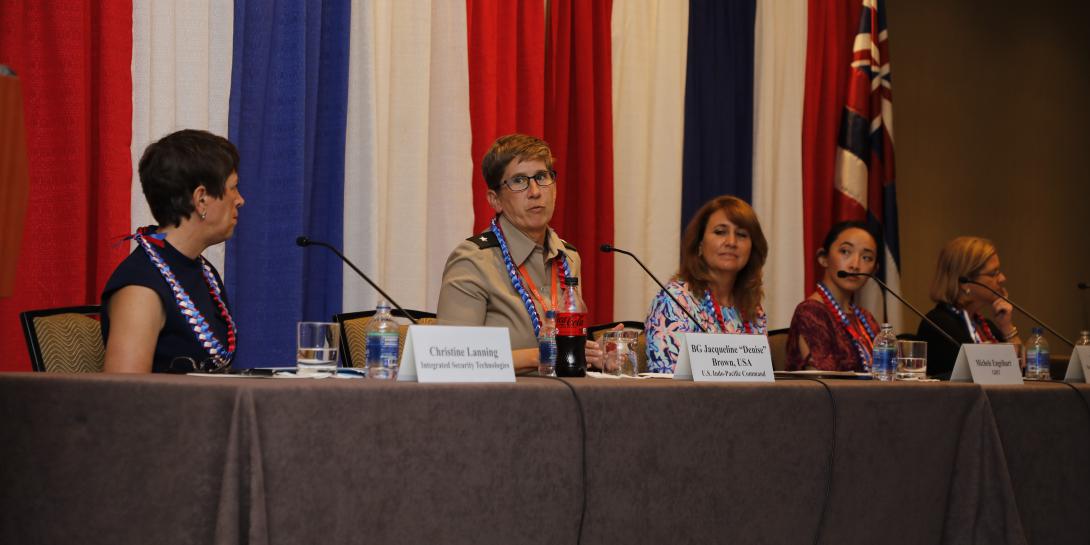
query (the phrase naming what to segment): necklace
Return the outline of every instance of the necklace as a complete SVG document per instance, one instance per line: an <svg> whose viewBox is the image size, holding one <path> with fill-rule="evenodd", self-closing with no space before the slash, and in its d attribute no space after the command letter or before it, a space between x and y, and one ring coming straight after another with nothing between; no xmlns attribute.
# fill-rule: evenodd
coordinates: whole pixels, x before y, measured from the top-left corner
<svg viewBox="0 0 1090 545"><path fill-rule="evenodd" d="M209 293L217 306L228 327L226 348L213 333L206 320L177 279L170 267L155 250L154 246L165 247L165 234L153 233L149 227L143 227L130 237L137 242L151 261L156 267L172 291L179 310L191 328L198 342L217 363L229 362L235 353L237 332L235 324L221 296L222 290L208 262L203 256L199 257L204 279L209 288Z"/></svg>
<svg viewBox="0 0 1090 545"><path fill-rule="evenodd" d="M706 290L706 297L709 299L714 310L714 314L719 326L721 332L728 333L727 321L722 308L718 302L712 295L710 290ZM738 329L742 330L746 334L753 334L753 327L751 322L743 321L733 306L728 308L736 315L731 317L732 326L736 321L739 325Z"/></svg>
<svg viewBox="0 0 1090 545"><path fill-rule="evenodd" d="M534 331L535 337L540 335L541 322L539 314L533 301L521 278L510 254L505 237L498 223L497 217L490 223L490 229L497 237L506 269L512 285L520 297L530 318ZM571 277L570 267L562 253L559 258L558 270L562 270L564 278Z"/></svg>
<svg viewBox="0 0 1090 545"><path fill-rule="evenodd" d="M859 325L865 330L865 334L852 324L847 315L828 289L822 282L818 282L817 287L826 305L839 319L843 327L847 332L856 350L864 369L869 369L872 356L869 349L873 347L874 333L858 306L853 303L849 305Z"/></svg>

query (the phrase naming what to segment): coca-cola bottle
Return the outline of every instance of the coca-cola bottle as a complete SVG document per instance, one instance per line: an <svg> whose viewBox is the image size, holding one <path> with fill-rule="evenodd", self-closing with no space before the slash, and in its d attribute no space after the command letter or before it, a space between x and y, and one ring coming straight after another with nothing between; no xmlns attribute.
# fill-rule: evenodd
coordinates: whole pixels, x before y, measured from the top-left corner
<svg viewBox="0 0 1090 545"><path fill-rule="evenodd" d="M558 377L582 377L586 375L585 347L586 343L586 310L577 294L578 278L565 277L561 295L561 301L556 316L556 344L557 350L555 371Z"/></svg>

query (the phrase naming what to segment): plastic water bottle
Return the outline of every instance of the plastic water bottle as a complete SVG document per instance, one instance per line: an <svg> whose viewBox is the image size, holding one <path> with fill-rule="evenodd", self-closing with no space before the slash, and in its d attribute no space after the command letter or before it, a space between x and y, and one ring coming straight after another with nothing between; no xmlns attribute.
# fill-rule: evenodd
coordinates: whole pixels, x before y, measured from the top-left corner
<svg viewBox="0 0 1090 545"><path fill-rule="evenodd" d="M396 380L398 371L399 359L399 326L390 313L390 306L384 302L380 302L374 315L369 322L365 330L366 346L366 359L369 378L383 380Z"/></svg>
<svg viewBox="0 0 1090 545"><path fill-rule="evenodd" d="M1025 347L1026 359L1026 379L1050 380L1050 351L1048 342L1043 336L1043 329L1035 326L1032 330L1032 334Z"/></svg>
<svg viewBox="0 0 1090 545"><path fill-rule="evenodd" d="M871 371L872 376L877 380L886 381L890 381L894 379L896 371L896 344L897 340L891 324L887 323L882 323L880 333L873 339L873 357Z"/></svg>
<svg viewBox="0 0 1090 545"><path fill-rule="evenodd" d="M1080 336L1076 342L1076 346L1090 346L1090 330L1084 330L1080 332Z"/></svg>
<svg viewBox="0 0 1090 545"><path fill-rule="evenodd" d="M555 310L547 310L541 324L540 333L538 337L539 351L538 375L542 376L551 377L556 377L556 360L557 352L555 319L556 315Z"/></svg>

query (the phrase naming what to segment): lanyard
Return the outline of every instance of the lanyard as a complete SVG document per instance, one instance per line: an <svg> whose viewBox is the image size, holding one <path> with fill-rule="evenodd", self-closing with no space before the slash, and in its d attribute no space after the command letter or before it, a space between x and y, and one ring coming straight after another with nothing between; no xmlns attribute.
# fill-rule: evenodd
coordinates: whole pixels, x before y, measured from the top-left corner
<svg viewBox="0 0 1090 545"><path fill-rule="evenodd" d="M520 274L514 263L509 251L505 237L498 223L498 215L490 223L490 229L496 236L500 246L501 253L511 284L520 297L529 316L535 336L539 335L541 326L540 317L531 296L525 288ZM565 257L561 253L556 260L562 268L565 279L571 276L571 271Z"/></svg>
<svg viewBox="0 0 1090 545"><path fill-rule="evenodd" d="M715 317L718 323L721 332L726 333L728 332L726 321L722 308L709 291L706 291L706 295L711 301L715 313ZM741 325L740 329L746 334L753 334L751 322L742 321L739 315L739 321Z"/></svg>
<svg viewBox="0 0 1090 545"><path fill-rule="evenodd" d="M559 289L559 277L563 273L562 266L559 259L554 260L554 267L551 268L551 280L552 290L550 296L551 301L548 306L545 299L538 290L532 279L526 270L525 265L520 265L518 269L521 279L530 291L533 297L538 303L544 311L557 310L557 300Z"/></svg>
<svg viewBox="0 0 1090 545"><path fill-rule="evenodd" d="M983 318L978 314L971 317L967 311L963 310L958 310L966 324L974 343L996 343L998 341Z"/></svg>

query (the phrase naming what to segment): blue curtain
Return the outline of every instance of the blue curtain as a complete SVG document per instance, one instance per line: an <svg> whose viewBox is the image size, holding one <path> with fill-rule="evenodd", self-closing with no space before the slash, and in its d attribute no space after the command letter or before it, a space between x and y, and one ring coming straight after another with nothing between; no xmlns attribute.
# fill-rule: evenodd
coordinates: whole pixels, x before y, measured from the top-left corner
<svg viewBox="0 0 1090 545"><path fill-rule="evenodd" d="M752 198L754 32L755 0L730 1L711 0L690 0L683 161L682 229L705 202L718 195L731 194L750 202Z"/></svg>
<svg viewBox="0 0 1090 545"><path fill-rule="evenodd" d="M296 321L304 320L327 321L341 309L342 269L339 259L319 246L304 249L295 245L296 236L302 235L342 246L344 158L350 18L350 0L235 0L234 52L228 136L240 149L240 190L246 200L235 235L226 248L227 283L239 329L239 346L235 367L294 365Z"/></svg>

